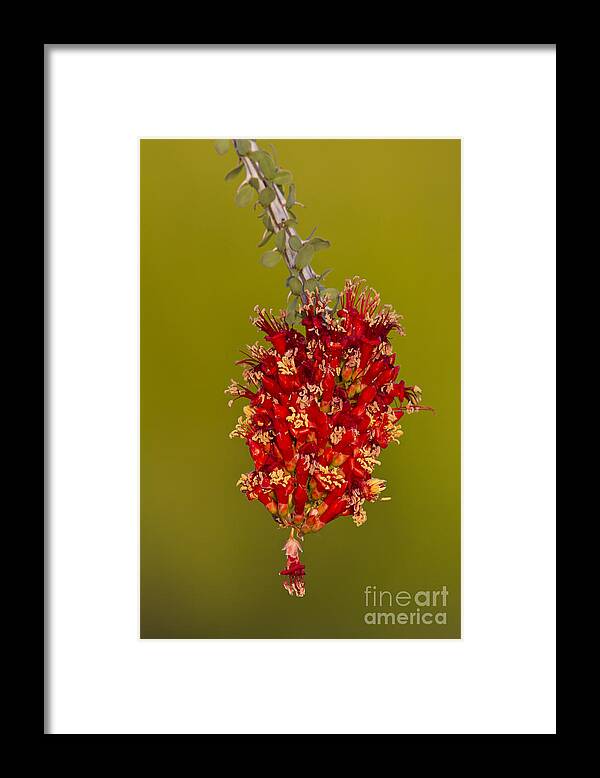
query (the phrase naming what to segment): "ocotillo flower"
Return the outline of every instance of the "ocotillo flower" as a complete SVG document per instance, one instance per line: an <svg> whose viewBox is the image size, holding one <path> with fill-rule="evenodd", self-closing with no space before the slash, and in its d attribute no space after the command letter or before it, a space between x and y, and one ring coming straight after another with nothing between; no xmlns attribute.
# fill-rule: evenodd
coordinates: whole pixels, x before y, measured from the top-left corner
<svg viewBox="0 0 600 778"><path fill-rule="evenodd" d="M290 529L290 537L284 548L287 564L280 574L285 577L284 587L291 595L304 596L304 566L299 560L300 541L307 533L318 532L338 517L351 517L358 527L367 520L364 503L378 500L387 483L372 476L382 450L402 436L400 421L404 414L420 410L420 389L397 380L399 370L389 337L393 330L403 334L399 316L388 306L381 307L379 295L356 278L346 282L335 313L326 295L308 291L300 310L303 332L287 323L285 310L278 314L257 309L253 323L264 333L267 344L249 346L242 360L244 385L233 381L227 391L235 398L249 400L230 437L240 437L247 443L255 468L241 476L237 484L248 499L262 502L279 525Z"/></svg>

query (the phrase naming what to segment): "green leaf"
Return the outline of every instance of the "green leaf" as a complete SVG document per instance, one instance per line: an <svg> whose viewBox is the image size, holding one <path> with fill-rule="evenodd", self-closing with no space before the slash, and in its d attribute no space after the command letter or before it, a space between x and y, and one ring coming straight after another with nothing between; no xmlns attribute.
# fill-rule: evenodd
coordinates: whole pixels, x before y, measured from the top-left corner
<svg viewBox="0 0 600 778"><path fill-rule="evenodd" d="M289 241L290 247L293 251L298 251L300 250L302 246L302 242L298 236L294 235L292 236L291 236Z"/></svg>
<svg viewBox="0 0 600 778"><path fill-rule="evenodd" d="M272 181L277 184L281 184L285 185L293 183L293 177L290 171L285 170L281 170L273 176Z"/></svg>
<svg viewBox="0 0 600 778"><path fill-rule="evenodd" d="M292 297L289 301L286 308L286 321L290 326L293 325L296 319L297 311L297 307L298 301L297 297Z"/></svg>
<svg viewBox="0 0 600 778"><path fill-rule="evenodd" d="M334 269L330 268L326 268L319 276L319 280L321 281L325 279L332 271Z"/></svg>
<svg viewBox="0 0 600 778"><path fill-rule="evenodd" d="M264 188L266 189L261 190L259 194L259 202L266 208L275 198L275 194L272 189L268 188Z"/></svg>
<svg viewBox="0 0 600 778"><path fill-rule="evenodd" d="M297 223L297 218L294 212L288 209L288 214L289 218L287 219L287 223Z"/></svg>
<svg viewBox="0 0 600 778"><path fill-rule="evenodd" d="M298 252L295 258L295 266L301 269L309 265L313 257L314 253L314 248L309 244L305 244Z"/></svg>
<svg viewBox="0 0 600 778"><path fill-rule="evenodd" d="M243 169L243 164L240 164L239 166L229 171L225 177L225 181L230 181L236 178Z"/></svg>
<svg viewBox="0 0 600 778"><path fill-rule="evenodd" d="M276 149L275 148L273 144L268 144L271 151L271 155L276 166L278 166Z"/></svg>
<svg viewBox="0 0 600 778"><path fill-rule="evenodd" d="M271 232L274 232L274 226L269 214L266 210L261 216L261 219L265 228L266 229Z"/></svg>
<svg viewBox="0 0 600 778"><path fill-rule="evenodd" d="M275 267L279 263L281 259L281 255L276 251L272 250L263 254L260 259L263 266L270 268Z"/></svg>
<svg viewBox="0 0 600 778"><path fill-rule="evenodd" d="M275 234L275 244L278 250L282 252L285 250L285 231L280 231Z"/></svg>
<svg viewBox="0 0 600 778"><path fill-rule="evenodd" d="M291 209L295 205L296 201L296 186L292 183L290 186L289 192L286 201L286 206Z"/></svg>
<svg viewBox="0 0 600 778"><path fill-rule="evenodd" d="M214 146L216 151L219 155L223 155L229 150L230 144L230 140L228 139L215 140Z"/></svg>
<svg viewBox="0 0 600 778"><path fill-rule="evenodd" d="M316 252L320 250L329 248L331 244L328 240L323 239L319 237L313 237L310 241L310 246L311 244Z"/></svg>
<svg viewBox="0 0 600 778"><path fill-rule="evenodd" d="M301 296L303 288L301 282L297 277L292 276L287 279L287 284L292 293L297 296Z"/></svg>
<svg viewBox="0 0 600 778"><path fill-rule="evenodd" d="M273 178L277 172L276 166L271 156L265 151L260 149L255 151L250 152L248 156L259 164L261 170L265 177L269 179Z"/></svg>
<svg viewBox="0 0 600 778"><path fill-rule="evenodd" d="M261 157L260 166L262 171L264 175L267 179L273 179L277 172L277 168L274 162L270 156L265 151L263 155L265 156Z"/></svg>
<svg viewBox="0 0 600 778"><path fill-rule="evenodd" d="M339 293L337 289L333 288L327 288L324 290L324 294L328 296L331 301L337 304L338 296L339 298Z"/></svg>
<svg viewBox="0 0 600 778"><path fill-rule="evenodd" d="M258 247L262 247L266 245L269 241L273 234L274 233L268 230L265 230L265 233L264 233L260 243L259 242Z"/></svg>
<svg viewBox="0 0 600 778"><path fill-rule="evenodd" d="M247 185L243 185L237 193L235 197L235 202L236 206L241 207L246 207L252 202L254 195L252 188Z"/></svg>
<svg viewBox="0 0 600 778"><path fill-rule="evenodd" d="M251 144L249 140L237 140L236 146L239 154L243 156L248 154L251 150Z"/></svg>
<svg viewBox="0 0 600 778"><path fill-rule="evenodd" d="M313 292L317 289L318 285L318 279L316 278L309 278L311 279L307 279L304 283L304 287L309 291Z"/></svg>
<svg viewBox="0 0 600 778"><path fill-rule="evenodd" d="M260 182L258 178L254 177L250 178L248 183L257 191L259 190Z"/></svg>

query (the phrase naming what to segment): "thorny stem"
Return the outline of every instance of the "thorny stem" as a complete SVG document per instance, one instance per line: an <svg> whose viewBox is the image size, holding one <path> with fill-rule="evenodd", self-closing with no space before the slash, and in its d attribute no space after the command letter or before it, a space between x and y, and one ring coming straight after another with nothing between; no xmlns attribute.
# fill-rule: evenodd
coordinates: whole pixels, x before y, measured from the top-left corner
<svg viewBox="0 0 600 778"><path fill-rule="evenodd" d="M289 241L292 236L300 237L294 227L286 224L289 216L284 195L279 186L271 183L270 185L277 197L266 207L271 219L275 233L283 231L285 235L284 259L290 273L295 270L295 259L297 252L290 247ZM259 163L246 156L239 153L237 142L234 138L232 142L237 155L246 172L245 184L252 178L258 179L258 193L269 186L269 182L261 170ZM318 276L309 265L298 272L305 281ZM258 146L255 140L251 140L251 150L256 151Z"/></svg>

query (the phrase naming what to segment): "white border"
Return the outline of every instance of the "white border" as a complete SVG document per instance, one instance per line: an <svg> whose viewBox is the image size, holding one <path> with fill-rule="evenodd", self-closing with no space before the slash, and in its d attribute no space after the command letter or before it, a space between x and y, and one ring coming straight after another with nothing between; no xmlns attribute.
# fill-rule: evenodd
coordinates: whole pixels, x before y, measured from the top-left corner
<svg viewBox="0 0 600 778"><path fill-rule="evenodd" d="M554 673L555 371L555 50L369 49L365 50L143 49L48 47L49 88L50 434L50 683L48 731L52 733L277 733L281 732L398 733L551 733L555 731ZM299 679L290 679L288 667L273 662L273 641L140 641L138 637L138 138L152 136L269 137L463 137L463 290L463 639L459 641L318 641L319 661ZM268 99L257 100L250 76L268 72L273 95L287 94L292 78L295 111L270 111ZM297 684L302 712L297 721L280 712L290 685ZM316 642L284 643L282 650L315 650Z"/></svg>

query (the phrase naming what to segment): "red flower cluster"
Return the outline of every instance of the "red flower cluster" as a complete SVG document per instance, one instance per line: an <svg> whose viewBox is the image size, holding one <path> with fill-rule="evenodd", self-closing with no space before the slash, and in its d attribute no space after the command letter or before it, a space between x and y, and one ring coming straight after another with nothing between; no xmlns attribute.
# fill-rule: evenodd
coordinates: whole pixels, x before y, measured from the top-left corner
<svg viewBox="0 0 600 778"><path fill-rule="evenodd" d="M357 527L367 521L363 503L378 500L386 481L372 477L381 449L402 436L399 421L404 414L420 410L420 389L397 380L399 367L394 364L396 356L387 337L393 329L403 334L398 315L388 306L380 307L380 296L356 278L346 282L335 316L326 298L310 292L301 312L305 335L285 323L285 312L275 315L259 309L254 324L264 332L271 347L249 346L243 360L245 386L233 381L227 391L235 398L244 397L250 400L231 435L245 439L254 463L254 470L241 476L238 485L248 499L262 501L279 525L292 529L286 548L287 566L280 574L288 577L285 585L290 594L304 595L304 566L299 561L300 543L293 537L320 530L338 516L352 516Z"/></svg>

